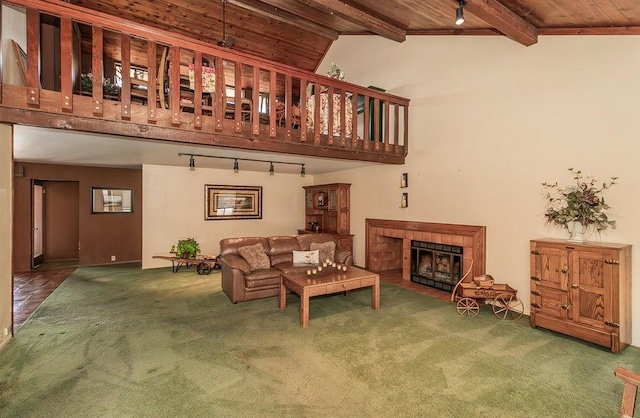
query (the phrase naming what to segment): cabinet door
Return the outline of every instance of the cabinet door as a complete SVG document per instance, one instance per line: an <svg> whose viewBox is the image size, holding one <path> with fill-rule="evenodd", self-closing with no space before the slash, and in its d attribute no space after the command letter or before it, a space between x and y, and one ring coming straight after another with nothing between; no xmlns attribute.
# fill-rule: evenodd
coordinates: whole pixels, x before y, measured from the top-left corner
<svg viewBox="0 0 640 418"><path fill-rule="evenodd" d="M570 318L571 314L568 287L569 267L568 265L567 252L564 248L550 247L533 244L531 254L531 306L536 312L553 316L560 318Z"/></svg>
<svg viewBox="0 0 640 418"><path fill-rule="evenodd" d="M573 319L577 321L593 327L605 328L605 321L609 323L615 322L613 317L612 282L614 276L612 271L615 265L616 254L606 251L573 250L572 255L571 281L570 286Z"/></svg>
<svg viewBox="0 0 640 418"><path fill-rule="evenodd" d="M313 193L309 191L308 190L305 194L306 199L305 200L305 206L306 212L310 212L313 211Z"/></svg>
<svg viewBox="0 0 640 418"><path fill-rule="evenodd" d="M337 209L337 199L338 201L337 194L337 190L335 189L329 189L328 195L329 193L328 199L329 203L328 204L328 210L336 211Z"/></svg>

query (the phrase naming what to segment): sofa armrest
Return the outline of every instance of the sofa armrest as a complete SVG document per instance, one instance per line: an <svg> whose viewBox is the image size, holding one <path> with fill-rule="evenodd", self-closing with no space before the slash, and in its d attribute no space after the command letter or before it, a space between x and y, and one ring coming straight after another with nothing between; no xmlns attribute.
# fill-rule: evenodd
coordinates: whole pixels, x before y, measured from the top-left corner
<svg viewBox="0 0 640 418"><path fill-rule="evenodd" d="M352 265L353 263L353 259L351 251L344 249L336 249L334 257L335 262L339 264Z"/></svg>
<svg viewBox="0 0 640 418"><path fill-rule="evenodd" d="M219 258L219 262L223 262L225 264L230 268L240 270L245 274L251 274L251 269L247 261L242 257L235 254L227 254Z"/></svg>

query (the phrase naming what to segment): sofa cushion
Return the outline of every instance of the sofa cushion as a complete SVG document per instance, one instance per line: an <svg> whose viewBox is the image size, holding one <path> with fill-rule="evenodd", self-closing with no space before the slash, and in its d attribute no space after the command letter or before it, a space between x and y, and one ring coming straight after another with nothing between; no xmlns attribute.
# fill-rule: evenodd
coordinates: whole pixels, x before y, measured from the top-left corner
<svg viewBox="0 0 640 418"><path fill-rule="evenodd" d="M255 243L257 244L247 246L239 247L238 251L243 258L247 261L252 271L262 269L269 269L271 266L269 258L265 252L264 246L260 243Z"/></svg>
<svg viewBox="0 0 640 418"><path fill-rule="evenodd" d="M271 261L271 265L274 266L281 263L289 263L293 262L293 258L292 252L301 249L297 240L294 236L273 236L267 238L269 249L267 253Z"/></svg>
<svg viewBox="0 0 640 418"><path fill-rule="evenodd" d="M305 251L310 250L310 244L314 242L319 242L317 243L326 242L335 242L335 238L333 235L322 233L319 234L313 233L311 234L300 234L296 236L297 241L298 241L300 246L299 250Z"/></svg>
<svg viewBox="0 0 640 418"><path fill-rule="evenodd" d="M309 245L311 250L319 250L319 254L320 262L324 262L327 260L334 261L335 248L336 248L335 242L331 241L326 242L321 243L317 242L313 242Z"/></svg>
<svg viewBox="0 0 640 418"><path fill-rule="evenodd" d="M295 264L318 265L320 260L319 250L311 251L297 251L293 250L293 263Z"/></svg>
<svg viewBox="0 0 640 418"><path fill-rule="evenodd" d="M248 288L258 288L262 287L267 286L279 285L280 279L281 271L273 268L268 268L254 271L249 274L245 275L245 286Z"/></svg>

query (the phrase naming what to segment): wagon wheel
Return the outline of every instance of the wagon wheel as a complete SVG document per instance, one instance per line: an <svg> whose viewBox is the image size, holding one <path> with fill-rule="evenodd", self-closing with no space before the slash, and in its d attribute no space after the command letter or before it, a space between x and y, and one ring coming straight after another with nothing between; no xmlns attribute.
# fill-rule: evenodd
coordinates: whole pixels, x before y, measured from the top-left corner
<svg viewBox="0 0 640 418"><path fill-rule="evenodd" d="M457 304L457 310L459 314L464 316L473 317L477 316L479 312L479 305L473 298L464 297L459 300Z"/></svg>
<svg viewBox="0 0 640 418"><path fill-rule="evenodd" d="M524 307L523 303L520 299L513 295L504 293L506 294L501 294L494 299L493 304L493 311L496 316L503 320L507 319L516 320L520 318L523 315Z"/></svg>
<svg viewBox="0 0 640 418"><path fill-rule="evenodd" d="M207 275L211 273L211 269L210 265L206 262L202 261L204 262L200 262L197 266L197 273L200 275Z"/></svg>

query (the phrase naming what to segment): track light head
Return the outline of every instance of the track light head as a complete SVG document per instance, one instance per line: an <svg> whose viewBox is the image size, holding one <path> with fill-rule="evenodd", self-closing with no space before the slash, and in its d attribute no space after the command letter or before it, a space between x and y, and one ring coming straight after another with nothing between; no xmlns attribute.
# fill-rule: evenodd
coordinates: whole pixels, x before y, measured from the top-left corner
<svg viewBox="0 0 640 418"><path fill-rule="evenodd" d="M195 171L195 160L193 155L191 155L189 165L190 171Z"/></svg>
<svg viewBox="0 0 640 418"><path fill-rule="evenodd" d="M306 164L302 164L301 167L301 171L300 173L301 177L305 177L306 176L305 165Z"/></svg>
<svg viewBox="0 0 640 418"><path fill-rule="evenodd" d="M463 9L466 4L466 1L462 0L458 0L459 6L456 10L456 15L455 24L457 25L461 25L465 22Z"/></svg>
<svg viewBox="0 0 640 418"><path fill-rule="evenodd" d="M275 171L274 170L274 166L273 162L270 162L269 174L273 176Z"/></svg>
<svg viewBox="0 0 640 418"><path fill-rule="evenodd" d="M235 159L234 163L233 168L234 173L239 173L239 168L238 159Z"/></svg>

